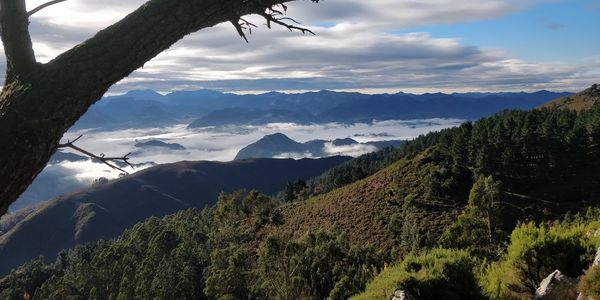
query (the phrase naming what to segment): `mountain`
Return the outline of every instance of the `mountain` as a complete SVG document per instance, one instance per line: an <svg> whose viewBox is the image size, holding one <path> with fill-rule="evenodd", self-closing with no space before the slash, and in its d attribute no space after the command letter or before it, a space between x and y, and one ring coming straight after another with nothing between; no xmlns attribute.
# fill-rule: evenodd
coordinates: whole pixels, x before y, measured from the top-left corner
<svg viewBox="0 0 600 300"><path fill-rule="evenodd" d="M305 295L307 299L347 299L367 288L368 293L358 299L389 299L399 289L426 299L531 299L544 278L558 269L571 278L580 278L592 288L598 284L595 267L583 273L593 260L598 244L594 236L600 220L600 160L599 133L600 106L580 113L567 110L504 111L486 119L422 136L395 149L387 149L351 160L322 174L315 190L300 192L311 197L282 204L257 193L222 195L214 207L203 211L187 210L162 219L151 218L135 226L116 239L80 247L60 256L53 264L33 261L0 280L0 296L21 299L23 291L36 292L34 297L47 298L51 295L114 298L130 295L164 298L175 295L183 299L227 297L244 300L250 293L260 299L276 298L280 295ZM81 207L74 218L93 219L85 216L96 207ZM115 222L105 222L98 225L107 226Z"/></svg>
<svg viewBox="0 0 600 300"><path fill-rule="evenodd" d="M568 109L576 111L581 111L589 109L598 103L600 103L600 85L594 84L589 88L577 94L567 96L551 101L540 106L540 108L553 108Z"/></svg>
<svg viewBox="0 0 600 300"><path fill-rule="evenodd" d="M309 123L317 121L311 114L303 110L268 109L242 108L227 108L211 112L189 124L189 128L195 128L213 126L240 125L259 125L263 124L289 122L301 124Z"/></svg>
<svg viewBox="0 0 600 300"><path fill-rule="evenodd" d="M290 94L274 92L256 95L239 95L206 90L194 91L181 91L163 95L147 90L129 92L123 95L106 97L91 107L85 115L75 124L74 129L108 130L189 124L189 128L248 124L259 125L276 122L293 122L298 124L337 122L344 123L371 122L375 120L441 118L476 119L490 115L503 109L530 109L557 98L570 95L569 93L558 93L543 91L532 93L486 93L444 94L440 93L419 95L403 93L372 95L356 93L325 91Z"/></svg>
<svg viewBox="0 0 600 300"><path fill-rule="evenodd" d="M324 157L336 155L349 155L357 153L362 154L375 151L387 147L392 147L401 145L404 141L384 141L360 143L353 139L349 138L332 140L333 141L319 140L313 140L302 143L296 142L285 135L281 133L274 133L276 134L266 135L256 142L245 147L239 151L234 160L253 158L301 157Z"/></svg>
<svg viewBox="0 0 600 300"><path fill-rule="evenodd" d="M7 232L0 236L0 274L5 274L13 268L40 255L53 260L60 250L70 248L74 245L116 236L136 223L153 216L160 217L188 208L202 208L213 205L221 191L230 192L241 189L256 189L267 194L276 194L290 181L300 178L305 179L315 176L334 166L347 161L348 157L330 157L332 158L292 160L262 159L236 161L227 163L203 161L197 162L183 162L156 166L119 179L68 195L64 195L36 207L33 212L27 211L25 218L15 217L20 222L6 221L3 230Z"/></svg>
<svg viewBox="0 0 600 300"><path fill-rule="evenodd" d="M166 143L161 141L155 140L152 140L144 142L139 142L134 145L137 148L147 149L160 148L168 149L173 150L185 150L186 148L180 144L176 143Z"/></svg>
<svg viewBox="0 0 600 300"><path fill-rule="evenodd" d="M65 161L73 162L80 161L85 161L91 158L84 156L76 154L70 152L66 152L59 149L51 157L48 163L53 164L59 163Z"/></svg>

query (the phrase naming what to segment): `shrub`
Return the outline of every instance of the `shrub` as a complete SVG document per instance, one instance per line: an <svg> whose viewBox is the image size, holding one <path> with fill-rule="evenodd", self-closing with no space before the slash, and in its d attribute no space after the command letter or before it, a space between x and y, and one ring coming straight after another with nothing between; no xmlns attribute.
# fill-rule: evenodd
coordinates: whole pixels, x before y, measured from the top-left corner
<svg viewBox="0 0 600 300"><path fill-rule="evenodd" d="M476 261L466 251L442 249L434 249L427 252L418 253L408 255L400 264L387 268L368 284L365 292L352 298L356 300L365 299L389 299L396 289L408 290L415 296L422 299L482 299L474 272Z"/></svg>
<svg viewBox="0 0 600 300"><path fill-rule="evenodd" d="M489 265L482 280L482 286L487 296L493 299L530 299L542 280L552 272L557 269L569 277L578 277L591 261L595 252L592 240L586 233L586 227L582 225L556 224L549 226L543 225L539 227L532 223L519 225L512 233L508 250L502 261Z"/></svg>
<svg viewBox="0 0 600 300"><path fill-rule="evenodd" d="M597 265L592 267L585 272L584 276L581 277L578 289L583 296L583 299L600 299L600 266Z"/></svg>

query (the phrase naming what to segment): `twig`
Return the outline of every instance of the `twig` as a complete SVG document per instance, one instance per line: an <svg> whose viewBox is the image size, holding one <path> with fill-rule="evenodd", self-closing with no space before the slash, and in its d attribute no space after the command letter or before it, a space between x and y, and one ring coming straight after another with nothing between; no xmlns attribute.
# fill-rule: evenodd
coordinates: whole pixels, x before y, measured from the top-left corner
<svg viewBox="0 0 600 300"><path fill-rule="evenodd" d="M275 8L276 6L267 9L265 12L259 13L267 22L266 25L271 30L271 23L274 23L284 27L292 31L299 31L303 34L309 33L313 35L317 35L314 32L307 28L297 26L292 24L286 23L288 21L300 25L302 24L290 17L284 17L287 10L286 6L282 4L283 10L279 10Z"/></svg>
<svg viewBox="0 0 600 300"><path fill-rule="evenodd" d="M28 12L28 15L29 17L47 7L63 2L68 1L66 0L54 0L45 3L39 6Z"/></svg>
<svg viewBox="0 0 600 300"><path fill-rule="evenodd" d="M127 154L122 157L105 157L104 154L98 155L100 156L94 154L75 145L74 143L80 139L84 135L81 135L72 141L68 140L67 143L61 144L58 145L58 148L70 148L82 153L105 164L115 170L120 171L126 175L129 175L129 173L123 169L109 162L113 161L122 161L133 169L135 168L129 161L129 155L131 155L131 152Z"/></svg>
<svg viewBox="0 0 600 300"><path fill-rule="evenodd" d="M292 18L286 16L287 8L284 4L280 4L268 8L263 12L257 14L261 16L266 20L266 25L270 30L272 27L272 23L282 26L292 31L299 31L303 34L309 33L313 35L317 35L314 32L307 28L296 26L302 24ZM250 34L252 34L252 28L257 28L257 26L240 17L235 17L230 21L237 31L240 36L248 43L249 41L245 32L246 30ZM318 2L317 0L313 0L313 2ZM278 8L280 5L281 9Z"/></svg>
<svg viewBox="0 0 600 300"><path fill-rule="evenodd" d="M258 27L254 24L240 17L236 20L234 20L230 21L236 29L239 35L248 43L249 41L244 31L244 30L248 30L249 34L252 34L252 27L256 28Z"/></svg>

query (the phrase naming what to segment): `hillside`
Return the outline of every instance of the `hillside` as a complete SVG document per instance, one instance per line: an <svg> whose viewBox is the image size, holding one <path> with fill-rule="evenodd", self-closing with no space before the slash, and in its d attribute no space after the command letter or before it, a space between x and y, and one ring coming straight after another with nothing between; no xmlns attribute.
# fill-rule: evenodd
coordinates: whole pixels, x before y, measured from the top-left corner
<svg viewBox="0 0 600 300"><path fill-rule="evenodd" d="M498 208L502 230L510 232L519 220L550 220L560 218L567 212L577 212L600 203L600 175L596 172L600 166L599 146L600 136L600 109L595 109L579 114L562 110L507 111L474 123L466 123L459 127L421 137L381 158L370 160L358 158L336 167L313 181L313 190L327 192L306 201L282 206L283 225L269 227L274 232L306 232L336 226L349 235L352 242L359 244L371 244L389 251L393 248L407 216L405 212L410 209L410 222L416 222L419 234L427 235L435 241L443 228L449 225L467 203L469 191L478 176L492 176L502 183L502 199ZM373 175L365 174L366 178L349 184L340 184L354 172L362 169L373 171ZM386 167L385 156L393 157L405 153L405 157ZM381 170L364 168L375 163ZM425 244L433 240L422 239ZM426 150L419 150L423 146Z"/></svg>
<svg viewBox="0 0 600 300"><path fill-rule="evenodd" d="M598 103L600 103L600 85L594 84L589 88L577 94L563 97L560 98L541 105L540 108L551 108L568 109L576 111L581 111L589 109Z"/></svg>
<svg viewBox="0 0 600 300"><path fill-rule="evenodd" d="M404 198L408 196L414 200L411 213L413 218L421 224L427 224L427 230L439 234L456 216L464 204L462 199L469 190L461 190L451 199L445 199L433 194L431 188L431 174L439 169L439 164L432 160L430 151L426 151L413 158L401 160L367 178L308 200L280 207L283 225L270 227L273 232L296 232L300 233L309 232L321 229L330 230L336 227L347 234L351 242L358 244L365 244L376 245L379 250L391 250L394 246L398 246L398 228L394 228L401 220L392 221L401 217L403 210Z"/></svg>
<svg viewBox="0 0 600 300"><path fill-rule="evenodd" d="M61 196L37 207L34 212L28 212L24 218L15 217L19 222L3 222L6 233L0 236L0 274L4 274L28 260L43 255L52 261L60 250L72 247L77 244L117 236L125 229L152 216L160 217L188 208L201 208L213 205L221 191L230 192L241 189L256 189L267 194L275 194L281 190L287 182L299 178L307 179L349 159L344 157L333 157L324 159L282 160L264 159L237 161L228 163L212 162L183 162L156 166L122 178L72 194Z"/></svg>

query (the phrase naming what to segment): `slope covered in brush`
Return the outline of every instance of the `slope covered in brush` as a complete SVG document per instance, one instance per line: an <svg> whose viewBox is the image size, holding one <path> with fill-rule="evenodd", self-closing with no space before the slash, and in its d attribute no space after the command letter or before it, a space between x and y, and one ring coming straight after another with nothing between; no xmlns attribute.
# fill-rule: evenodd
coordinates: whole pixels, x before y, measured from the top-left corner
<svg viewBox="0 0 600 300"><path fill-rule="evenodd" d="M349 235L352 241L359 244L368 243L388 249L399 245L398 236L409 234L418 243L428 243L436 240L438 234L458 213L467 202L468 194L477 177L492 176L501 183L501 196L499 212L503 229L509 232L519 220L540 220L561 217L566 211L576 211L600 201L600 176L597 171L600 166L600 109L596 108L582 113L563 110L505 111L492 117L422 137L404 147L386 154L378 153L383 159L374 159L371 164L353 160L333 170L343 170L350 165L373 166L372 171L386 164L386 159L404 154L404 158L366 178L305 201L281 207L284 225L271 229L278 232L290 230L303 232L336 225ZM330 169L324 177L334 186L353 174L347 172L333 173ZM412 150L428 144L432 145L425 151Z"/></svg>
<svg viewBox="0 0 600 300"><path fill-rule="evenodd" d="M540 108L554 108L567 109L576 111L580 111L587 110L591 108L598 103L600 103L600 85L594 84L589 88L577 94L565 96L541 105Z"/></svg>

